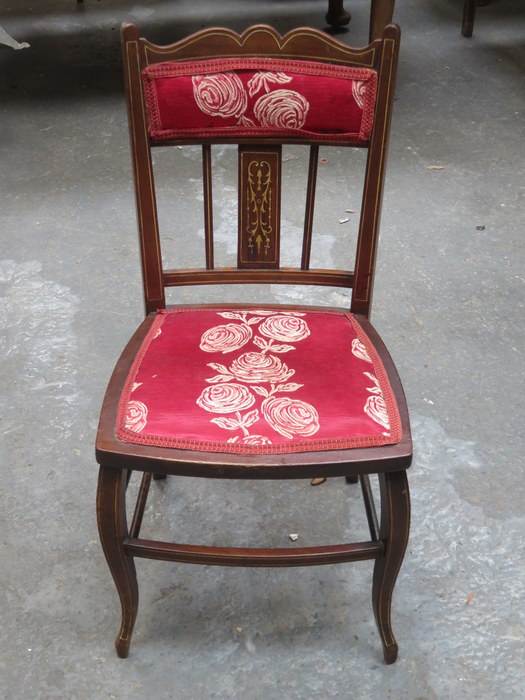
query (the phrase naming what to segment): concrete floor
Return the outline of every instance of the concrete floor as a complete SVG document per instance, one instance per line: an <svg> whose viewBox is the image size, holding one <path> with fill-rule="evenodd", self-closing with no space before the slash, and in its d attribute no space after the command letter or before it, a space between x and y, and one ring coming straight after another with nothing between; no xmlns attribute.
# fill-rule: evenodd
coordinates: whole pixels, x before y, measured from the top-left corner
<svg viewBox="0 0 525 700"><path fill-rule="evenodd" d="M459 37L460 0L403 0L395 12L403 37L373 319L393 353L405 385L413 420L416 460L410 475L413 503L412 535L394 598L393 619L401 654L395 666L384 666L369 599L371 563L292 570L239 570L139 562L141 605L129 660L117 660L112 644L118 627L118 600L97 539L94 504L96 477L93 444L100 403L113 362L143 313L117 29L123 20L134 20L151 39L165 42L214 23L238 29L263 20L284 31L302 23L322 27L326 2L283 0L196 2L188 0L84 0L4 0L1 24L10 35L31 45L19 52L1 45L1 180L2 424L0 697L10 700L56 698L188 698L514 699L525 697L523 418L523 307L525 278L523 253L525 16L519 3L497 0L479 11L472 40ZM290 531L327 543L354 534L362 525L358 491L337 479L320 486L219 483L172 479L155 487L147 515L160 529L186 539L286 545ZM356 202L340 151L327 151L322 188L332 192L317 255L328 263L339 257L356 224L336 222ZM342 39L357 46L367 40L368 2L346 0L355 17ZM187 225L193 204L172 220L189 251L195 242ZM271 298L315 301L315 291L270 289ZM227 258L229 208L219 214L220 252ZM194 157L190 154L173 176L192 184ZM232 193L225 148L218 177ZM293 236L296 226L293 200L284 222ZM331 293L326 301L344 304L343 295Z"/></svg>

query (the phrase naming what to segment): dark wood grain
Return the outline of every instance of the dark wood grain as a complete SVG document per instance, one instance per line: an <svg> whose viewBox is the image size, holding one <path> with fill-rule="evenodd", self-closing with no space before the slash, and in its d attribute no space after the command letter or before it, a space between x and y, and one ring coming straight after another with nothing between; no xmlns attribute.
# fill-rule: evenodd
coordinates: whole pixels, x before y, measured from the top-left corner
<svg viewBox="0 0 525 700"><path fill-rule="evenodd" d="M273 270L250 270L234 268L216 268L212 271L207 271L203 269L193 269L165 270L163 277L165 287L178 286L188 286L212 284L299 284L320 286L353 288L354 273L350 271L315 269L306 271L296 268L281 268Z"/></svg>
<svg viewBox="0 0 525 700"><path fill-rule="evenodd" d="M373 559L383 556L383 542L365 542L303 548L231 548L181 544L130 538L124 541L124 550L128 555L152 559L196 564L250 567L294 567L340 563Z"/></svg>

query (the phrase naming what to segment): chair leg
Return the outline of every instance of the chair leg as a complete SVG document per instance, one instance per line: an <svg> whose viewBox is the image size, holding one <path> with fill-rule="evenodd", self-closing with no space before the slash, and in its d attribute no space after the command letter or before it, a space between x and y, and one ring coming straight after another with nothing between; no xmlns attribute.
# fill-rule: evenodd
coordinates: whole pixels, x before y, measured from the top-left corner
<svg viewBox="0 0 525 700"><path fill-rule="evenodd" d="M350 13L345 10L343 6L343 0L328 0L328 11L325 17L327 23L335 28L349 24L351 17Z"/></svg>
<svg viewBox="0 0 525 700"><path fill-rule="evenodd" d="M475 17L476 7L476 0L464 0L463 14L462 21L461 32L463 36L468 37L472 36Z"/></svg>
<svg viewBox="0 0 525 700"><path fill-rule="evenodd" d="M119 657L124 658L128 656L130 643L138 608L138 587L135 567L133 558L125 554L124 547L124 540L128 535L125 502L125 496L128 479L128 474L124 471L100 466L97 499L97 515L100 539L112 575L117 589L121 604L122 614L121 626L115 642L116 650Z"/></svg>
<svg viewBox="0 0 525 700"><path fill-rule="evenodd" d="M383 647L385 662L390 665L397 659L398 647L391 627L391 600L394 587L407 545L410 521L410 499L406 471L379 474L381 501L380 539L383 541L385 548L384 556L376 560L373 576L373 590L372 595L374 612Z"/></svg>

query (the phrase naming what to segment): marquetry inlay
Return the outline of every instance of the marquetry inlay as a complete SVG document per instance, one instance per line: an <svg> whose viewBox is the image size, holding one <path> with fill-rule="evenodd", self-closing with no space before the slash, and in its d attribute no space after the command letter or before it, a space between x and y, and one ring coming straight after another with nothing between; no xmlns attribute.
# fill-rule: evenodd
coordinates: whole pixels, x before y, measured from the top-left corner
<svg viewBox="0 0 525 700"><path fill-rule="evenodd" d="M240 268L279 268L280 216L280 192L281 148L278 146L266 148L259 148L239 146L239 247L238 264Z"/></svg>

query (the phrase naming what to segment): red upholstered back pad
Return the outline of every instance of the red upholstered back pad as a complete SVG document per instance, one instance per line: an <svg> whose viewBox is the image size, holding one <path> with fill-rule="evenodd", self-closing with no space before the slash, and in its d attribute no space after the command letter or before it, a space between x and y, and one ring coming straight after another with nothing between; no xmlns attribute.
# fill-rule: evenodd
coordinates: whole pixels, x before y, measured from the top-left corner
<svg viewBox="0 0 525 700"><path fill-rule="evenodd" d="M150 66L142 72L148 116L149 134L153 140L211 138L273 137L286 139L314 137L321 140L347 140L350 144L369 141L373 122L376 91L376 73L371 69L329 65L315 62L252 58L236 59L232 58L180 63L163 63Z"/></svg>

